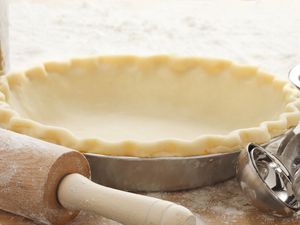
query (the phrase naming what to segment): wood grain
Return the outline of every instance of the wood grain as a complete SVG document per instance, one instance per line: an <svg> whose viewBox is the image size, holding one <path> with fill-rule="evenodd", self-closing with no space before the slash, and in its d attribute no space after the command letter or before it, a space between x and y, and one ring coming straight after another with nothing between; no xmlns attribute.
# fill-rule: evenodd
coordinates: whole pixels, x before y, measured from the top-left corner
<svg viewBox="0 0 300 225"><path fill-rule="evenodd" d="M26 136L2 129L0 129L0 208L6 211L15 213L26 217L35 219L40 222L58 224L64 224L72 219L78 214L78 210L67 210L58 203L56 194L60 181L67 175L73 173L79 173L88 177L90 176L88 162L80 153L66 148Z"/></svg>

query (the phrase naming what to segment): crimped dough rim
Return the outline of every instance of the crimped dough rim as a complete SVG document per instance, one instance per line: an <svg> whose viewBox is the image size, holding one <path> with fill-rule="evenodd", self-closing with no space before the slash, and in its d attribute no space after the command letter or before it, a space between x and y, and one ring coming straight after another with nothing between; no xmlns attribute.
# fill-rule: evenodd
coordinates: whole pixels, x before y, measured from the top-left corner
<svg viewBox="0 0 300 225"><path fill-rule="evenodd" d="M47 141L75 149L79 151L84 152L116 156L154 157L165 156L189 156L231 152L239 150L250 142L261 144L267 142L272 138L281 134L298 123L300 119L300 107L299 92L291 85L287 81L281 80L254 67L236 64L230 61L218 59L211 59L196 57L179 57L159 55L155 56L104 56L74 59L64 62L49 62L22 72L12 73L1 77L0 84L0 126L7 129ZM284 94L286 103L284 110L277 120L267 121L261 122L259 126L235 130L225 135L202 135L192 140L166 139L156 141L146 142L135 140L128 140L116 142L110 142L96 138L84 138L76 137L71 131L61 127L49 126L30 119L22 118L15 109L11 107L7 101L10 92L10 88L14 85L20 85L21 81L25 77L29 79L38 79L42 76L49 76L49 72L63 73L65 68L75 66L83 67L88 66L92 62L98 62L99 59L124 63L145 63L149 66L162 63L175 74L183 74L196 66L201 66L209 73L218 73L228 69L233 75L246 80L249 75L261 81L262 85L271 85Z"/></svg>

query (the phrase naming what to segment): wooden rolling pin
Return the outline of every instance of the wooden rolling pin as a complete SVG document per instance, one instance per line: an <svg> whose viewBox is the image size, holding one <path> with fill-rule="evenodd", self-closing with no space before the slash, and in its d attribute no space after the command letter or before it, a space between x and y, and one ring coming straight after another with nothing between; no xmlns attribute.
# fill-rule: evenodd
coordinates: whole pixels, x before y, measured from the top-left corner
<svg viewBox="0 0 300 225"><path fill-rule="evenodd" d="M2 129L0 129L0 209L29 218L40 223L58 225L62 225L67 223L73 219L81 210L91 211L124 224L133 225L196 225L196 218L188 209L174 203L162 200L108 188L94 183L88 179L90 176L90 170L88 162L83 155L76 151L60 146Z"/></svg>

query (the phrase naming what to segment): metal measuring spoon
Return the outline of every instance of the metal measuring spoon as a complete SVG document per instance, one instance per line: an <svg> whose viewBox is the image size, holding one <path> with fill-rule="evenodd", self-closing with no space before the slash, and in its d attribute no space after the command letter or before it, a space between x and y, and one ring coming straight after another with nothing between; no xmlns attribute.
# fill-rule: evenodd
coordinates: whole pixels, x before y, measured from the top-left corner
<svg viewBox="0 0 300 225"><path fill-rule="evenodd" d="M237 177L244 193L249 196L254 206L267 213L278 216L290 216L300 209L300 205L295 196L292 187L293 185L292 178L289 172L277 157L260 146L253 144L249 144L246 149L241 152L238 162Z"/></svg>
<svg viewBox="0 0 300 225"><path fill-rule="evenodd" d="M237 167L237 177L240 183L242 189L250 198L252 202L256 207L265 212L280 217L290 216L300 210L300 154L300 124L297 127L264 146L260 146L252 143L247 146L240 154ZM300 64L290 71L289 76L290 81L298 88L300 89ZM275 148L275 152L270 151Z"/></svg>
<svg viewBox="0 0 300 225"><path fill-rule="evenodd" d="M295 196L292 187L293 183L290 174L283 164L273 155L260 146L253 144L249 144L245 150L241 152L238 163L238 174L237 176L242 189L250 198L254 206L267 213L278 216L290 216L300 209L300 205Z"/></svg>

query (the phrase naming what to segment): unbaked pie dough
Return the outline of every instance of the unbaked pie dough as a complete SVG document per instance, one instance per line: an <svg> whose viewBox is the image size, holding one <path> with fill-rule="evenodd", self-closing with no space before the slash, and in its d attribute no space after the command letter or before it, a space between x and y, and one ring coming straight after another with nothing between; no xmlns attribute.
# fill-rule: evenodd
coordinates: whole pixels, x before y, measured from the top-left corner
<svg viewBox="0 0 300 225"><path fill-rule="evenodd" d="M85 59L76 59L66 62L50 62L23 72L10 74L2 77L0 84L1 95L0 114L0 124L4 128L76 149L80 151L109 155L148 157L159 156L187 156L236 151L250 142L265 143L273 137L281 134L289 128L296 125L300 118L300 105L298 93L287 81L280 80L253 67L237 65L229 61L191 57L152 56L148 57L122 56L103 56Z"/></svg>

